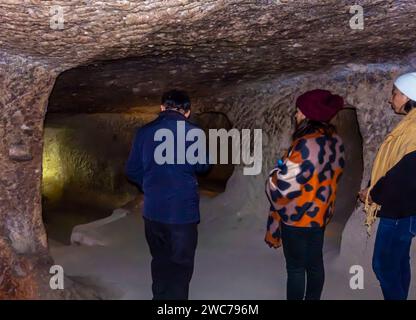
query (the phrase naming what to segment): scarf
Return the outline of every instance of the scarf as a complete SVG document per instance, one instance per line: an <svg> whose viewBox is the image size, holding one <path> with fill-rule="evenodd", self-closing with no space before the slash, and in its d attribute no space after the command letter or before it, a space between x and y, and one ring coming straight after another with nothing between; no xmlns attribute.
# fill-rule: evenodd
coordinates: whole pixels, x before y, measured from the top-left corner
<svg viewBox="0 0 416 320"><path fill-rule="evenodd" d="M373 165L371 176L371 184L366 199L364 209L366 213L366 219L365 223L368 235L370 235L372 226L376 220L377 214L381 207L380 205L374 202L370 204L369 199L370 192L380 179L385 176L388 171L392 168L406 155L416 150L416 109L413 109L405 116L393 130L391 133L389 133L380 147Z"/></svg>

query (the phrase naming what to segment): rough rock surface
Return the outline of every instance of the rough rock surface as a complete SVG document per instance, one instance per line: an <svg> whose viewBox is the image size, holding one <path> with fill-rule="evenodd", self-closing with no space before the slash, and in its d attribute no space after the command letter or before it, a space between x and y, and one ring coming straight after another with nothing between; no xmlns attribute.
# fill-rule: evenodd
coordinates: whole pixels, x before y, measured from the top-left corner
<svg viewBox="0 0 416 320"><path fill-rule="evenodd" d="M130 113L118 114L114 113L80 114L48 114L45 123L43 161L43 173L42 192L44 204L51 208L63 200L81 205L92 203L102 203L101 207L117 207L123 205L129 198L129 194L137 195L137 188L129 184L124 174L125 164L136 128L142 126L155 118L159 109L147 110L143 107L141 113Z"/></svg>
<svg viewBox="0 0 416 320"><path fill-rule="evenodd" d="M203 111L219 111L225 113L236 128L263 128L263 175L283 148L287 147L291 128L290 120L294 99L301 92L319 85L344 95L350 105L356 107L364 144L364 186L368 179L372 160L381 141L397 120L386 105L394 77L401 72L414 68L414 59L404 57L416 51L416 37L413 20L416 10L413 0L393 1L360 1L366 17L364 30L352 30L349 25L352 14L348 11L355 1L264 1L260 0L206 1L177 0L159 1L0 1L0 170L2 174L0 181L0 298L68 298L81 297L73 291L58 292L50 290L48 267L53 263L49 257L46 238L41 216L40 184L42 171L42 143L43 123L49 96L58 73L81 66L62 74L52 96L49 111L60 112L77 111L118 111L148 105L157 105L161 91L172 86L183 87L197 98L196 109ZM265 212L266 206L262 188L264 176L244 177L238 169L230 180L226 192L213 200L211 206L223 206L240 218L248 214ZM344 233L343 252L349 254L365 242L365 233L357 233L361 225L359 209L351 218ZM52 5L63 7L63 29L52 28L57 17Z"/></svg>
<svg viewBox="0 0 416 320"><path fill-rule="evenodd" d="M133 94L143 92L145 98L159 97L160 88L176 84L195 90L201 83L205 83L205 89L210 89L216 81L221 86L239 81L286 72L319 69L323 67L350 62L375 62L398 58L415 49L413 25L402 21L411 21L416 9L412 1L360 1L366 17L364 30L354 30L350 28L350 21L353 16L349 11L354 1L268 1L193 1L189 0L149 1L69 1L34 1L27 3L8 1L0 4L2 23L0 34L2 51L32 58L60 71L82 65L83 69L78 70L84 77L84 81L72 81L75 70L69 71L67 85L90 92L95 84L104 84L106 88L131 86ZM54 29L54 22L58 16L53 6L62 6L63 29ZM69 107L90 107L91 100L87 101L88 94L84 94L78 104L64 103ZM96 95L94 101L101 109L106 100ZM62 86L61 91L67 95L68 86ZM109 101L110 107L117 108L113 101ZM115 61L102 61L115 59L126 59ZM120 79L114 78L117 73Z"/></svg>
<svg viewBox="0 0 416 320"><path fill-rule="evenodd" d="M47 249L46 237L41 217L40 193L43 121L48 97L53 85L54 75L42 66L20 58L13 58L0 53L0 104L1 114L0 129L1 135L0 169L2 173L0 183L0 272L1 276L0 287L0 298L37 298L40 291L44 293L45 287L49 282L42 281L48 276L48 270L44 266L49 260Z"/></svg>
<svg viewBox="0 0 416 320"><path fill-rule="evenodd" d="M90 1L32 1L24 4L20 1L9 1L0 3L0 14L2 26L0 30L0 42L2 50L41 61L61 71L80 65L93 64L76 71L69 71L64 85L57 88L57 93L67 100L66 106L72 110L102 108L130 107L144 100L159 100L159 91L174 84L183 87L194 93L209 95L212 87L217 88L237 82L284 72L319 69L329 65L353 62L378 62L400 57L416 48L416 38L412 23L416 10L413 1L363 0L358 3L363 6L365 17L364 31L350 28L350 21L353 17L349 10L357 1L321 0L306 1L278 0L214 0ZM90 93L98 84L104 88L93 100L85 93L82 99L75 99L68 91ZM59 21L59 11L55 11L56 4L62 8L62 29L55 29L55 23ZM114 89L123 91L122 99L114 100L112 93ZM113 63L99 61L126 58ZM78 72L83 74L82 81L73 81L80 78ZM51 109L56 111L56 106L52 104Z"/></svg>
<svg viewBox="0 0 416 320"><path fill-rule="evenodd" d="M322 87L342 95L349 106L356 109L363 142L363 154L364 172L361 186L365 187L369 180L372 165L377 149L386 135L401 118L395 115L388 103L395 78L400 74L412 70L416 67L411 57L403 58L402 64L380 64L364 65L352 64L323 71L282 76L271 81L250 83L223 93L220 98L201 101L201 110L221 110L231 110L227 114L236 128L263 128L263 171L261 176L243 176L241 168L235 171L227 186L226 192L209 202L207 211L215 211L215 207L231 212L240 220L248 215L259 214L259 223L265 223L265 213L267 209L263 188L265 176L283 150L289 146L289 140L292 129L290 118L294 111L294 102L299 93L315 88L317 83ZM365 230L362 206L357 204L357 209L352 213L343 233L341 248L341 254L349 263L370 266L374 237L368 239ZM245 195L246 201L241 201L241 194Z"/></svg>

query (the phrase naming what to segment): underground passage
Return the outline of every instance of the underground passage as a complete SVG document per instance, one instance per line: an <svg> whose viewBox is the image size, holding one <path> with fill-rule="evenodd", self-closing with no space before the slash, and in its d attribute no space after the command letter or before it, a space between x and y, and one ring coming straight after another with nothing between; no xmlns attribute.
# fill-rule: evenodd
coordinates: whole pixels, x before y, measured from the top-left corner
<svg viewBox="0 0 416 320"><path fill-rule="evenodd" d="M326 273L318 297L327 300L380 300L386 297L383 281L373 264L373 255L377 258L377 236L387 205L377 205L391 196L376 196L376 178L388 180L386 171L379 178L377 170L396 155L392 152L381 153L388 140L412 113L412 91L416 86L411 75L416 71L416 45L413 21L416 9L412 1L360 1L364 26L360 25L360 9L345 1L210 1L92 1L86 2L34 1L30 3L0 2L0 68L1 145L0 156L0 299L129 299L148 300L162 297L198 300L285 300L296 291L289 275L296 254L302 251L300 239L310 239L319 231L322 238L305 249L305 258L319 247ZM155 130L180 122L202 134L206 153L201 158L224 155L224 162L157 164L152 156L156 147ZM365 272L361 290L351 289L352 266L360 266ZM51 267L63 272L64 285L51 286ZM407 299L416 299L416 281L411 282ZM162 228L169 249L157 247ZM391 151L412 153L411 142ZM304 262L303 276L309 277L310 262ZM212 151L210 131L219 135ZM399 184L414 173L411 165ZM305 298L313 296L306 280ZM394 107L403 94L402 110ZM370 208L380 215L371 221ZM156 257L162 251L172 259ZM192 256L185 269L180 263ZM401 163L397 158L389 170ZM178 159L179 147L171 158ZM259 172L247 168L261 166ZM184 237L173 238L180 231Z"/></svg>
<svg viewBox="0 0 416 320"><path fill-rule="evenodd" d="M49 238L69 245L73 227L90 222L108 217L115 209L127 206L139 206L142 201L142 196L136 187L128 181L123 170L135 130L155 119L158 113L157 107L137 108L134 112L114 113L48 113L45 118L44 131L44 138L42 188L43 221ZM216 164L207 175L199 176L198 181L201 194L211 198L225 191L226 183L234 170L234 164ZM218 112L203 112L192 116L192 121L207 132L211 129L231 130L232 126L226 115ZM52 99L50 104L60 104Z"/></svg>

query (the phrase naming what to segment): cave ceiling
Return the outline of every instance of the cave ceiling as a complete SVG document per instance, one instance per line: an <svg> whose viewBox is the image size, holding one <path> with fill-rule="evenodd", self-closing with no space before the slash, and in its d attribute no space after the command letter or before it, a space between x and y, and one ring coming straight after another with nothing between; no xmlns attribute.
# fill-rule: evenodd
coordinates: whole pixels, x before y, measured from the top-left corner
<svg viewBox="0 0 416 320"><path fill-rule="evenodd" d="M245 81L260 79L293 72L311 71L348 63L376 63L398 59L416 51L416 35L415 28L416 4L414 0L348 1L337 0L311 1L256 0L198 1L185 0L143 1L12 1L0 2L0 51L24 57L44 64L60 73L50 98L48 112L87 112L116 111L158 103L162 91L173 87L187 89L192 96L214 95L216 90ZM359 4L364 8L364 30L355 30L350 27L350 21L354 14L350 13L350 5ZM63 11L63 29L51 28L51 5L60 5Z"/></svg>

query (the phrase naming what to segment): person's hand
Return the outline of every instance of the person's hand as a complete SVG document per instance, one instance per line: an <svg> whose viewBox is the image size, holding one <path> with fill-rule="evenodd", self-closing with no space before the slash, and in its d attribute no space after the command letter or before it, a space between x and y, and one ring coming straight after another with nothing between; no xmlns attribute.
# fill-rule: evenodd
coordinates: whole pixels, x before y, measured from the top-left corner
<svg viewBox="0 0 416 320"><path fill-rule="evenodd" d="M361 190L358 194L358 196L361 202L365 203L367 197L368 191L369 193L369 188L368 188ZM371 198L371 195L368 196L369 204L371 204L373 202Z"/></svg>

